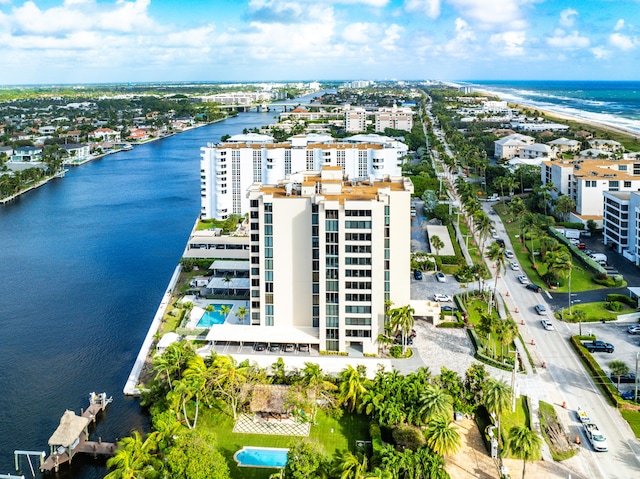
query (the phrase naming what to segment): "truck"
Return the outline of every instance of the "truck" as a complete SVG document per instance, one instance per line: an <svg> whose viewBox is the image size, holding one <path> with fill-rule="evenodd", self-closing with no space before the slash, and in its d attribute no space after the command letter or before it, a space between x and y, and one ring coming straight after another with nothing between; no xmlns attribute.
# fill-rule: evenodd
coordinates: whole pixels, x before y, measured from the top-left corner
<svg viewBox="0 0 640 479"><path fill-rule="evenodd" d="M580 239L580 230L574 229L565 229L563 234L566 238L571 239Z"/></svg>
<svg viewBox="0 0 640 479"><path fill-rule="evenodd" d="M577 416L581 423L586 424L584 423L589 423L591 422L590 418L588 414L585 410L580 407L579 407L577 411Z"/></svg>
<svg viewBox="0 0 640 479"><path fill-rule="evenodd" d="M607 255L602 253L594 253L589 256L589 258L596 262L600 264L606 264L608 260Z"/></svg>
<svg viewBox="0 0 640 479"><path fill-rule="evenodd" d="M585 435L595 451L602 452L608 451L608 447L607 443L606 438L599 429L595 423L584 423L584 429Z"/></svg>
<svg viewBox="0 0 640 479"><path fill-rule="evenodd" d="M607 343L603 341L599 340L594 340L592 341L584 342L583 345L590 353L597 352L601 352L614 353L614 347L611 343Z"/></svg>

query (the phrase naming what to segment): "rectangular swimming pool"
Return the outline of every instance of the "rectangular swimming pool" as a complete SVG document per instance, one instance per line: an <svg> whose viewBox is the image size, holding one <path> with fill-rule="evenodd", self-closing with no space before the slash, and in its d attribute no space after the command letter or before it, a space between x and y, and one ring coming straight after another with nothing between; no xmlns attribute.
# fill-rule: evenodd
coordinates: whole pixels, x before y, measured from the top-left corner
<svg viewBox="0 0 640 479"><path fill-rule="evenodd" d="M221 306L227 306L233 308L233 304L214 304L214 311L206 311L202 317L201 317L196 326L198 328L209 328L213 325L223 324L228 316L231 312L224 316L219 310Z"/></svg>
<svg viewBox="0 0 640 479"><path fill-rule="evenodd" d="M284 468L286 466L287 462L288 449L282 448L257 447L249 446L244 446L243 448L235 453L234 458L240 467Z"/></svg>

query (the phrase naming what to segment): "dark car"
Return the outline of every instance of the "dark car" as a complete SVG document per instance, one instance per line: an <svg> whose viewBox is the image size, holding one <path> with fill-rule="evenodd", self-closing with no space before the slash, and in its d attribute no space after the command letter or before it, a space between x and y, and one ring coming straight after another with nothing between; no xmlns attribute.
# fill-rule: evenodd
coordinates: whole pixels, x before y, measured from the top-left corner
<svg viewBox="0 0 640 479"><path fill-rule="evenodd" d="M265 351L266 348L266 344L264 343L256 343L254 347L254 350L258 352Z"/></svg>
<svg viewBox="0 0 640 479"><path fill-rule="evenodd" d="M505 241L501 238L496 238L495 241L499 246L504 248L505 246Z"/></svg>
<svg viewBox="0 0 640 479"><path fill-rule="evenodd" d="M621 397L626 400L634 400L635 396L635 390L629 390L621 393ZM640 389L638 392L638 396L640 399Z"/></svg>
<svg viewBox="0 0 640 479"><path fill-rule="evenodd" d="M422 280L423 278L422 272L418 270L414 270L414 279L418 280Z"/></svg>
<svg viewBox="0 0 640 479"><path fill-rule="evenodd" d="M592 341L583 343L583 345L590 353L597 352L601 352L614 353L614 347L611 343L607 343L603 341L599 340Z"/></svg>
<svg viewBox="0 0 640 479"><path fill-rule="evenodd" d="M586 244L584 243L580 243L576 246L580 249L585 250L586 248Z"/></svg>
<svg viewBox="0 0 640 479"><path fill-rule="evenodd" d="M444 305L442 307L441 305L441 310L447 312L454 312L458 311L458 308L454 306Z"/></svg>
<svg viewBox="0 0 640 479"><path fill-rule="evenodd" d="M542 289L539 285L532 283L530 283L526 285L526 288L533 291L537 293L539 293L543 290Z"/></svg>
<svg viewBox="0 0 640 479"><path fill-rule="evenodd" d="M636 379L636 378L635 374L631 373L628 374L620 375L620 376L611 374L613 375L610 376L612 382L617 385L618 383L622 384L623 383L635 383Z"/></svg>
<svg viewBox="0 0 640 479"><path fill-rule="evenodd" d="M280 349L280 345L277 343L271 343L269 346L269 351L272 352L278 352Z"/></svg>

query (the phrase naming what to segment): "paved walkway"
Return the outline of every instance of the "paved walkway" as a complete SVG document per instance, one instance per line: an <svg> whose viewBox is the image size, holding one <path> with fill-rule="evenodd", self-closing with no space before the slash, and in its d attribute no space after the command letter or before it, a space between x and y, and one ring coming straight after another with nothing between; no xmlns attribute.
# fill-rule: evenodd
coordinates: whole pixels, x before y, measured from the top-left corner
<svg viewBox="0 0 640 479"><path fill-rule="evenodd" d="M273 419L266 420L262 419L255 421L253 415L247 414L240 414L233 429L233 433L241 433L271 435L298 436L307 437L310 433L310 423L300 423L290 419L281 420Z"/></svg>

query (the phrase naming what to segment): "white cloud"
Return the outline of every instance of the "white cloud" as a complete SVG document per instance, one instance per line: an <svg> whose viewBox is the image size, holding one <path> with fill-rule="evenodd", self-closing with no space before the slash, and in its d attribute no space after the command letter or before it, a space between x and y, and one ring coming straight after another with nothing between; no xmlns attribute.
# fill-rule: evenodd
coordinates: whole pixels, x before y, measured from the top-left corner
<svg viewBox="0 0 640 479"><path fill-rule="evenodd" d="M416 12L423 13L427 16L433 19L440 17L440 0L405 0L405 9L409 12Z"/></svg>
<svg viewBox="0 0 640 479"><path fill-rule="evenodd" d="M373 37L378 37L379 25L372 23L366 23L356 22L358 23L353 23L345 27L342 34L342 38L348 42L359 44L366 44L371 42Z"/></svg>
<svg viewBox="0 0 640 479"><path fill-rule="evenodd" d="M525 27L526 23L523 12L521 10L521 6L531 2L528 0L447 0L447 2L454 6L464 18L478 22L481 28L501 27L507 25L512 29L521 29Z"/></svg>
<svg viewBox="0 0 640 479"><path fill-rule="evenodd" d="M444 45L444 50L450 55L462 57L469 57L475 51L475 47L474 43L476 39L476 36L474 31L465 20L458 18L455 21L455 28L456 36Z"/></svg>
<svg viewBox="0 0 640 479"><path fill-rule="evenodd" d="M570 27L574 25L575 19L578 15L578 13L575 9L571 8L567 8L560 13L560 18L559 23L566 27Z"/></svg>
<svg viewBox="0 0 640 479"><path fill-rule="evenodd" d="M625 21L623 19L619 19L616 24L614 28L615 31L618 31L623 29L625 25Z"/></svg>
<svg viewBox="0 0 640 479"><path fill-rule="evenodd" d="M499 53L505 56L519 56L524 54L524 48L523 48L526 38L526 31L510 31L492 35L489 40L490 45L498 50Z"/></svg>
<svg viewBox="0 0 640 479"><path fill-rule="evenodd" d="M639 43L637 38L626 35L619 33L614 33L609 36L609 43L613 46L621 50L630 50L636 47Z"/></svg>
<svg viewBox="0 0 640 479"><path fill-rule="evenodd" d="M599 46L591 49L591 51L596 59L599 60L604 60L609 58L611 54L611 52L603 47Z"/></svg>
<svg viewBox="0 0 640 479"><path fill-rule="evenodd" d="M387 50L394 51L397 49L396 45L396 41L400 39L401 37L400 33L404 30L402 27L396 24L391 24L385 31L385 35L383 39L380 43L381 47Z"/></svg>
<svg viewBox="0 0 640 479"><path fill-rule="evenodd" d="M590 45L590 40L587 38L582 36L576 31L571 32L571 34L567 35L561 30L557 29L555 33L555 36L547 38L547 44L552 47L567 49L574 49L585 48Z"/></svg>

